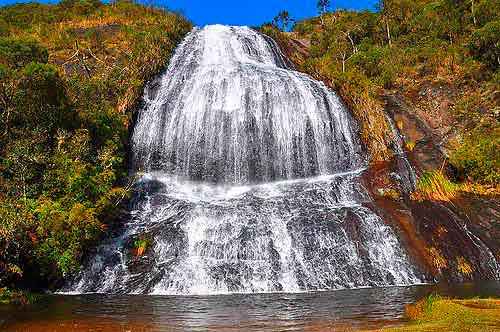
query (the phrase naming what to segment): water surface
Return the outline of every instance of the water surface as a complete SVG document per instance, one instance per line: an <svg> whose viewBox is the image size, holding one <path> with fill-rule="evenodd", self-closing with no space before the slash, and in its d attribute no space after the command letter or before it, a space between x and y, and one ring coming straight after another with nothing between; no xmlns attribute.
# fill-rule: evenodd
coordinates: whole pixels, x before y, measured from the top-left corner
<svg viewBox="0 0 500 332"><path fill-rule="evenodd" d="M494 296L500 296L500 282L484 282L482 283L454 285L425 285L401 287L371 288L302 293L242 294L203 296L153 296L131 295L124 296L99 294L71 296L56 295L50 296L42 303L22 309L6 306L0 306L0 320L4 320L2 328L7 331L184 331L337 331L367 329L402 324L405 305L431 293L463 298Z"/></svg>

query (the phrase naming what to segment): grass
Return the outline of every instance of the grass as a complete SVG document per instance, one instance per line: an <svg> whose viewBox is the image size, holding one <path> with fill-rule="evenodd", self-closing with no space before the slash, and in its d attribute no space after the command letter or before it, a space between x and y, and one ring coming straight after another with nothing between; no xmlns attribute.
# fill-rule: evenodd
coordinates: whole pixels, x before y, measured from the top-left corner
<svg viewBox="0 0 500 332"><path fill-rule="evenodd" d="M442 171L438 170L424 172L420 177L417 183L417 189L412 195L412 199L419 200L426 200L449 201L455 197L460 188L460 186L450 181Z"/></svg>
<svg viewBox="0 0 500 332"><path fill-rule="evenodd" d="M471 182L455 183L448 179L448 177L440 170L431 170L423 173L419 178L417 184L417 190L410 196L414 200L421 201L425 200L442 201L448 202L459 196L462 193L470 193L476 195L497 195L500 191L499 185L490 185Z"/></svg>
<svg viewBox="0 0 500 332"><path fill-rule="evenodd" d="M387 328L380 330L385 332L420 331L451 331L455 332L464 331L498 331L500 326L500 299L472 299L464 300L452 299L431 295L405 308L405 313L409 322L403 326L392 328Z"/></svg>

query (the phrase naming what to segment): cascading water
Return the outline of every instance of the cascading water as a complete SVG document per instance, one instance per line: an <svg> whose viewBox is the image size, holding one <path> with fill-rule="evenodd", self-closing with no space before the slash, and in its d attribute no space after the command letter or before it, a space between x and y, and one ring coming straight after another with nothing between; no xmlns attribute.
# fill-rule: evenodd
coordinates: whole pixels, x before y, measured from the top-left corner
<svg viewBox="0 0 500 332"><path fill-rule="evenodd" d="M144 175L137 181L130 219L121 233L100 246L81 274L68 290L78 292L144 293L163 294L208 294L238 292L298 291L418 283L420 274L410 263L395 234L370 208L370 199L358 180L363 168L363 158L354 122L338 97L321 83L291 69L274 41L247 27L229 27L216 25L193 30L178 48L167 70L145 90L144 105L139 114L132 138L134 170ZM146 239L149 245L145 255L137 257L129 253L131 245L138 238Z"/></svg>

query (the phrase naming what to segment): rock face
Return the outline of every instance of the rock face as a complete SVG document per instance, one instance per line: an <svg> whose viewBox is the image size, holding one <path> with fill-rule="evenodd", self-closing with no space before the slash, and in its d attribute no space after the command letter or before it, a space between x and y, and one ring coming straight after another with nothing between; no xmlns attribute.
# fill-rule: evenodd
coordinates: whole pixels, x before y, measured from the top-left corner
<svg viewBox="0 0 500 332"><path fill-rule="evenodd" d="M385 143L394 151L393 159L371 164L363 176L364 184L374 201L375 209L382 218L397 231L400 240L405 244L410 256L430 279L456 282L472 280L500 279L499 265L500 255L500 200L498 196L482 196L464 193L447 202L437 201L419 201L411 198L412 186L412 179L425 171L441 169L453 178L454 171L446 162L447 146L456 136L457 125L451 115L451 108L459 93L452 85L443 83L423 82L414 85L408 90L384 91L379 98L385 102L385 111L392 125L396 140ZM307 41L297 40L295 34L288 34L288 38L281 41L288 57L297 62L295 67L300 68L307 56Z"/></svg>
<svg viewBox="0 0 500 332"><path fill-rule="evenodd" d="M500 252L500 202L498 196L483 196L466 193L461 193L450 201L415 200L404 194L394 201L376 194L378 187L384 188L394 186L395 181L391 181L390 174L401 173L400 167L396 161L392 161L372 166L371 176L366 176L367 181L372 187L373 197L377 196L376 203L386 215L385 219L394 221L403 231L402 238L406 239L414 257L420 257L420 262L435 279L456 282L472 280L498 280L500 276L499 264ZM387 114L399 124L397 130L403 138L404 142L413 142L415 146L405 152L414 170L419 174L425 171L441 169L452 177L454 171L446 163L446 146L455 134L454 122L449 115L449 105L452 101L454 91L446 86L434 86L430 84L422 84L414 104L410 105L402 94L395 92L384 95ZM422 107L427 107L425 112Z"/></svg>

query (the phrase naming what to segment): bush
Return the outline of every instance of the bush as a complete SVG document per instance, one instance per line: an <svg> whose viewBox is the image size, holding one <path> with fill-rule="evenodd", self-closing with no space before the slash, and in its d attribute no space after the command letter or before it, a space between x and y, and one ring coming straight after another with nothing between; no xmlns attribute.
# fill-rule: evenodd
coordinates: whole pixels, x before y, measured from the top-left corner
<svg viewBox="0 0 500 332"><path fill-rule="evenodd" d="M476 30L472 35L472 37L468 46L471 53L478 59L482 61L492 69L498 68L500 65L500 20L490 22L480 29Z"/></svg>
<svg viewBox="0 0 500 332"><path fill-rule="evenodd" d="M467 178L482 183L494 185L500 183L500 130L499 128L491 132L486 131L481 133L476 131L464 139L464 140L456 150L451 153L450 160L451 164L458 170L459 176L461 179Z"/></svg>
<svg viewBox="0 0 500 332"><path fill-rule="evenodd" d="M31 39L21 39L13 37L0 37L0 63L17 68L21 68L31 62L46 63L48 60L48 51L36 41Z"/></svg>
<svg viewBox="0 0 500 332"><path fill-rule="evenodd" d="M71 10L73 14L86 16L92 13L101 6L102 6L102 2L98 0L63 0L59 2L59 6L65 10Z"/></svg>
<svg viewBox="0 0 500 332"><path fill-rule="evenodd" d="M16 111L14 120L17 125L33 128L38 128L52 133L57 128L70 128L77 125L77 116L70 108L63 81L59 75L57 68L52 65L32 62L23 69L21 75L17 93L14 98Z"/></svg>

